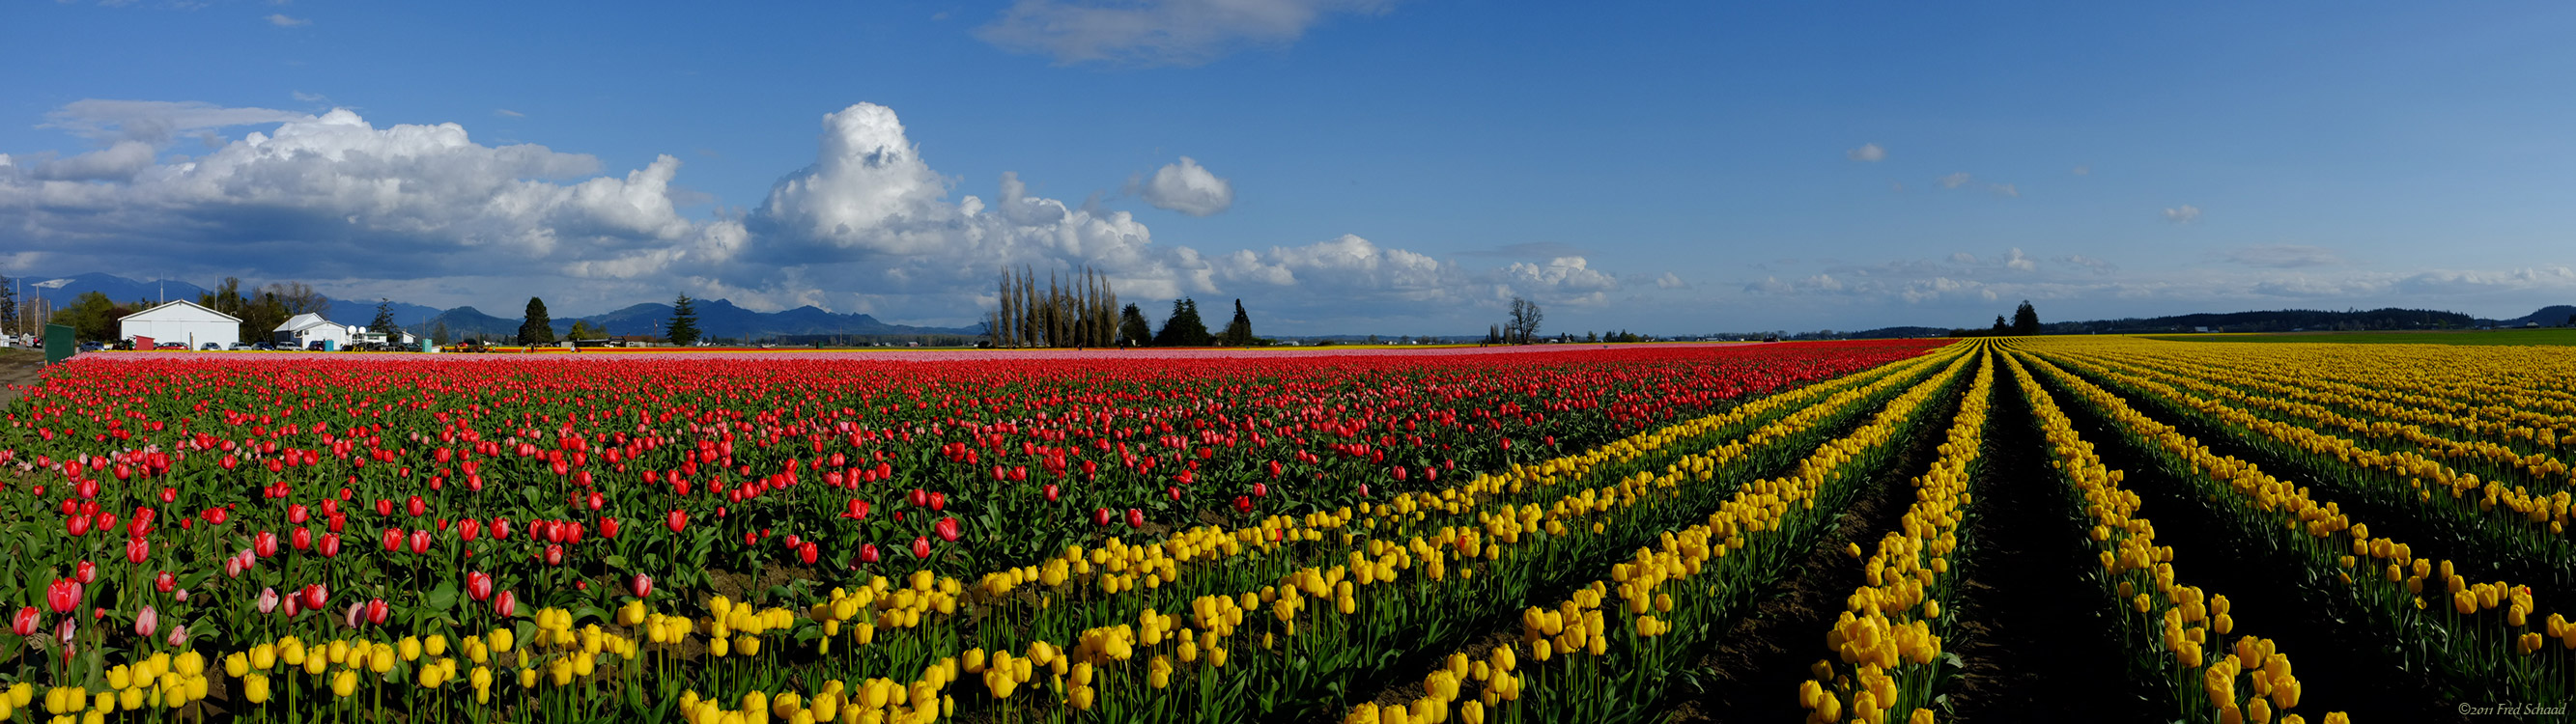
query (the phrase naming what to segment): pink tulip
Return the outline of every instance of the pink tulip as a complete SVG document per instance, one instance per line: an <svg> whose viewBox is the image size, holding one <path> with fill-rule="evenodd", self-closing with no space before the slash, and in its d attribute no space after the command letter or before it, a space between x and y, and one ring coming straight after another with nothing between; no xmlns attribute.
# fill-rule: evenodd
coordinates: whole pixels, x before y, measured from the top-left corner
<svg viewBox="0 0 2576 724"><path fill-rule="evenodd" d="M270 587L263 590L256 598L256 607L259 612L265 615L274 612L280 604L281 600L274 588Z"/></svg>
<svg viewBox="0 0 2576 724"><path fill-rule="evenodd" d="M147 604L137 613L134 625L134 630L138 636L148 638L154 635L158 629L158 616L155 608Z"/></svg>

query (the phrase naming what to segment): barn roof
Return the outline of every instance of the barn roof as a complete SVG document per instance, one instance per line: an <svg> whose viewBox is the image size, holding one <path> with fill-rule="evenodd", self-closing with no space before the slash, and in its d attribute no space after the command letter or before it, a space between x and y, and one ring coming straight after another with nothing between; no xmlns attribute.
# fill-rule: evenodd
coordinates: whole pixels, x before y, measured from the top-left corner
<svg viewBox="0 0 2576 724"><path fill-rule="evenodd" d="M173 312L181 312L191 308L238 324L240 319L193 302L179 300L165 303L120 318L126 320L141 320L148 321Z"/></svg>

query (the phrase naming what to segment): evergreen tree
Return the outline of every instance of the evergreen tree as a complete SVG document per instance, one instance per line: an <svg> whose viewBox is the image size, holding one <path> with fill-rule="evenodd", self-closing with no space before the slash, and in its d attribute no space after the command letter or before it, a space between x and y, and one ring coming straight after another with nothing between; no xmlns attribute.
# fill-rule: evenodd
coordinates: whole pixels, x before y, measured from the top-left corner
<svg viewBox="0 0 2576 724"><path fill-rule="evenodd" d="M522 345L549 344L555 342L555 336L551 328L551 321L542 298L532 297L525 310L523 323L519 327L517 338L518 343Z"/></svg>
<svg viewBox="0 0 2576 724"><path fill-rule="evenodd" d="M1214 342L1213 335L1207 330L1196 309L1194 300L1186 298L1175 300L1173 313L1165 322L1163 328L1154 336L1155 346L1209 346Z"/></svg>
<svg viewBox="0 0 2576 724"><path fill-rule="evenodd" d="M601 329L590 326L586 320L577 320L567 333L566 338L572 340L586 340L598 338L605 334Z"/></svg>
<svg viewBox="0 0 2576 724"><path fill-rule="evenodd" d="M2004 315L1997 315L1990 331L1993 334L2000 335L2010 333L2011 328Z"/></svg>
<svg viewBox="0 0 2576 724"><path fill-rule="evenodd" d="M380 299L380 303L373 319L368 326L371 332L384 335L386 342L390 344L398 344L400 340L401 329L394 322L389 300Z"/></svg>
<svg viewBox="0 0 2576 724"><path fill-rule="evenodd" d="M1221 343L1230 346L1250 346L1254 338L1250 320L1239 298L1235 302L1234 316L1221 335Z"/></svg>
<svg viewBox="0 0 2576 724"><path fill-rule="evenodd" d="M2015 335L2038 335L2041 330L2041 324L2033 306L2029 301L2025 300L2020 303L2013 317L2012 330Z"/></svg>
<svg viewBox="0 0 2576 724"><path fill-rule="evenodd" d="M1125 306L1119 316L1117 330L1118 343L1122 345L1139 346L1151 344L1153 335L1149 324L1142 314L1139 306L1132 303Z"/></svg>
<svg viewBox="0 0 2576 724"><path fill-rule="evenodd" d="M694 300L685 294L681 294L674 303L672 316L667 326L667 336L671 343L680 346L690 346L698 340L700 333L697 327Z"/></svg>

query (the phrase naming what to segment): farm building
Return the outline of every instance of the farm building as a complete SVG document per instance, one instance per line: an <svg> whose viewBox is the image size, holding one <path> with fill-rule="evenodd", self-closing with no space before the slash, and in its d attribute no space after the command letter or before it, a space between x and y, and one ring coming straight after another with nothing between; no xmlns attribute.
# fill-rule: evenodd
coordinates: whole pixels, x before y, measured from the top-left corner
<svg viewBox="0 0 2576 724"><path fill-rule="evenodd" d="M352 328L326 320L319 313L306 313L293 316L273 330L273 341L282 346L304 347L314 341L331 341L344 348L352 343L354 335Z"/></svg>
<svg viewBox="0 0 2576 724"><path fill-rule="evenodd" d="M197 349L208 343L228 346L239 341L240 319L188 301L172 301L124 317L119 320L119 336L124 339L146 337L160 343L178 342L187 343L190 349Z"/></svg>

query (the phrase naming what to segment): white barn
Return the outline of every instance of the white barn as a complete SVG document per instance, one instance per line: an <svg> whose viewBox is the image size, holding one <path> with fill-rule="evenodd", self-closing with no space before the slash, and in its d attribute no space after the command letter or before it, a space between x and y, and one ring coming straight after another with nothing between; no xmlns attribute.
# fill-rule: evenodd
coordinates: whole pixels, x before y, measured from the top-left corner
<svg viewBox="0 0 2576 724"><path fill-rule="evenodd" d="M317 313L304 313L293 316L273 330L274 342L299 348L305 347L314 341L332 340L338 347L346 347L353 342L354 333L349 327L328 321Z"/></svg>
<svg viewBox="0 0 2576 724"><path fill-rule="evenodd" d="M119 320L121 338L130 340L137 337L149 337L157 343L179 342L188 344L190 349L198 349L209 343L226 346L239 342L240 319L188 301L172 301L126 316Z"/></svg>

